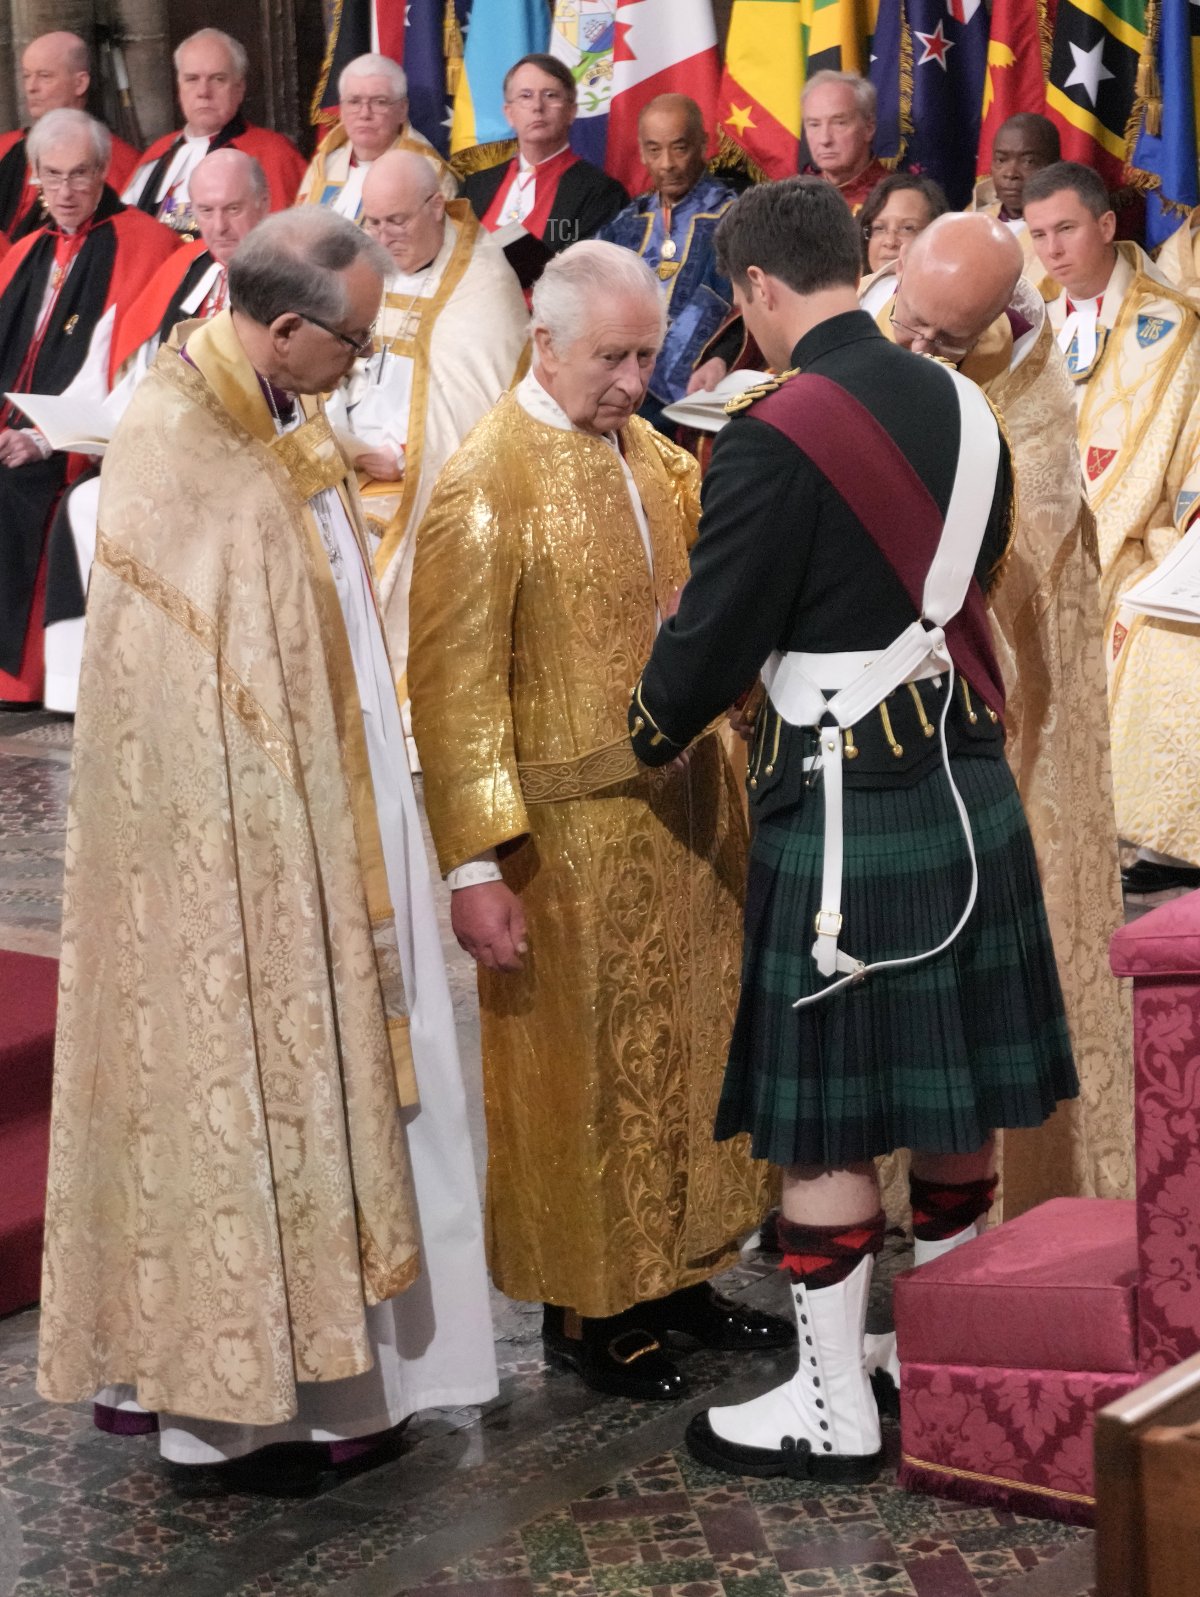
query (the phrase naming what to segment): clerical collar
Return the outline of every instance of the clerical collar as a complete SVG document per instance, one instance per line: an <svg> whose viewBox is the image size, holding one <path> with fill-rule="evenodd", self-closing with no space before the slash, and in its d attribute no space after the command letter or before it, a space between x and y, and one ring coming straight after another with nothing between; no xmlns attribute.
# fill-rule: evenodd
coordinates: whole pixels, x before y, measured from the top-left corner
<svg viewBox="0 0 1200 1597"><path fill-rule="evenodd" d="M574 423L537 377L535 370L531 369L516 387L515 393L519 404L534 419L562 431L576 432L585 437L593 437L607 444L620 453L619 436L615 433L598 434L586 433Z"/></svg>

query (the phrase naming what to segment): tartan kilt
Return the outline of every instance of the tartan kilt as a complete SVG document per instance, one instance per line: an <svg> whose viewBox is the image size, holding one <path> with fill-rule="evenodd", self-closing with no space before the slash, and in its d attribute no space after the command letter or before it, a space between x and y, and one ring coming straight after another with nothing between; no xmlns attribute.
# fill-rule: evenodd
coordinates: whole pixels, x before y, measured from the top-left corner
<svg viewBox="0 0 1200 1597"><path fill-rule="evenodd" d="M1032 842L1010 770L1004 758L954 756L951 766L970 818L979 870L979 892L970 920L946 953L910 969L874 974L823 1002L795 1011L793 1001L825 985L811 956L822 871L824 801L818 785L794 808L759 822L751 846L741 995L714 1133L718 1140L749 1132L754 1156L780 1164L842 1165L906 1147L937 1153L975 1151L995 1127L1034 1127L1079 1090ZM841 949L866 962L909 955L937 946L958 920L969 890L969 858L944 769L939 766L911 787L845 789Z"/></svg>

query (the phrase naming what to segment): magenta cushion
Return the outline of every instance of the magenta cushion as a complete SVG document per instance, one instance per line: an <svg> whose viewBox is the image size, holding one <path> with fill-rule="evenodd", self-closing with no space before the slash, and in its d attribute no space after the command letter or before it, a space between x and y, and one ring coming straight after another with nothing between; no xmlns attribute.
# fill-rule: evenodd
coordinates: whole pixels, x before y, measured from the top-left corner
<svg viewBox="0 0 1200 1597"><path fill-rule="evenodd" d="M900 1363L990 1365L1027 1369L1109 1372L1137 1371L1135 1283L1137 1272L1136 1208L1132 1200L1053 1199L934 1261L897 1278L893 1294Z"/></svg>
<svg viewBox="0 0 1200 1597"><path fill-rule="evenodd" d="M947 1496L1054 1519L1090 1523L1094 1513L1092 1440L1095 1412L1142 1383L1139 1375L1072 1371L927 1365L906 1359L902 1364L900 1485Z"/></svg>
<svg viewBox="0 0 1200 1597"><path fill-rule="evenodd" d="M1110 939L1110 964L1114 974L1120 977L1200 975L1200 890L1173 899L1134 921L1119 928Z"/></svg>

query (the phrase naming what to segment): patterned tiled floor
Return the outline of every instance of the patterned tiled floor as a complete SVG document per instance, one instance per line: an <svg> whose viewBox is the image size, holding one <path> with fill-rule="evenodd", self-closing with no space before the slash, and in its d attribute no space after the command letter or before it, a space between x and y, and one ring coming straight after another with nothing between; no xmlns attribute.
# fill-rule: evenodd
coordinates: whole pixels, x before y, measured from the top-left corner
<svg viewBox="0 0 1200 1597"><path fill-rule="evenodd" d="M33 1311L0 1321L0 1597L389 1597L404 1590L428 1597L857 1597L864 1593L915 1597L1085 1597L1091 1582L1089 1533L900 1492L890 1471L873 1487L849 1492L721 1477L693 1462L681 1446L688 1418L709 1401L736 1401L766 1387L787 1362L698 1353L685 1359L693 1396L679 1405L630 1404L591 1393L542 1362L536 1311L494 1295L493 1302L503 1389L485 1409L420 1414L383 1460L326 1476L302 1500L244 1495L213 1470L182 1471L163 1464L151 1439L116 1439L93 1430L88 1409L49 1406L38 1398L33 1382L37 1321ZM68 722L0 713L0 947L55 954L71 729ZM479 1132L478 1027L470 966L446 932L447 952L468 1092ZM728 1289L766 1306L785 1307L778 1278L753 1256L726 1283ZM890 1243L875 1309L886 1299L886 1281L906 1260L901 1244ZM889 1426L884 1439L893 1460L898 1438Z"/></svg>

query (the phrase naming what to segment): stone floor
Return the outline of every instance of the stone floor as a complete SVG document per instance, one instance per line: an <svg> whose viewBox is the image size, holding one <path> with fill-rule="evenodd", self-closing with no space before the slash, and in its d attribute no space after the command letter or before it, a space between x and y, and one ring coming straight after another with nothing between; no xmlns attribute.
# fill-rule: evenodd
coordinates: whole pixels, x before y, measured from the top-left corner
<svg viewBox="0 0 1200 1597"><path fill-rule="evenodd" d="M1088 1597L1093 1581L1090 1532L900 1492L891 1465L875 1486L850 1492L722 1477L692 1462L681 1442L690 1415L713 1401L736 1401L777 1380L787 1361L696 1352L685 1360L692 1396L677 1405L631 1404L590 1393L570 1376L546 1369L533 1310L493 1295L501 1395L481 1410L437 1411L417 1416L384 1460L328 1475L302 1500L240 1495L214 1470L182 1471L162 1462L151 1439L116 1439L93 1430L88 1409L46 1405L33 1388L37 1312L0 1320L0 1597L104 1593L106 1597L384 1597L417 1590L427 1597L848 1597L871 1593L931 1597ZM0 713L0 947L55 954L71 727L66 720ZM482 1150L478 1033L470 966L446 934L446 943L478 1156ZM733 1294L780 1308L781 1281L750 1253L724 1284ZM882 1285L907 1258L898 1238L883 1255ZM899 1438L888 1425L884 1442L893 1465Z"/></svg>

